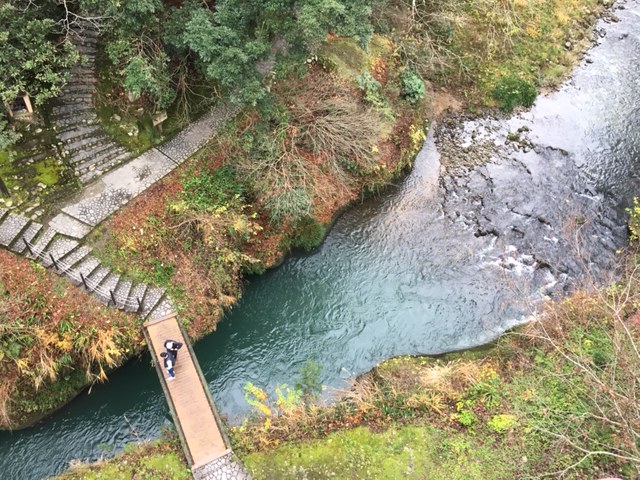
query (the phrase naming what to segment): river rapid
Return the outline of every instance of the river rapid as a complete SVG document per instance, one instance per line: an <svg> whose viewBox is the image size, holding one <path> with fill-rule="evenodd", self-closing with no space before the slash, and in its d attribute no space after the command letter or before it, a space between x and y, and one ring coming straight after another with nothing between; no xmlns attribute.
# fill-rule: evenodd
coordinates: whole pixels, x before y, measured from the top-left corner
<svg viewBox="0 0 640 480"><path fill-rule="evenodd" d="M640 132L640 0L629 0L614 11L619 21L598 23L597 43L561 90L539 98L531 110L501 119L465 120L455 116L432 128L409 176L382 196L368 200L342 214L321 248L309 255L290 257L282 266L250 281L242 301L224 320L217 331L194 346L221 413L236 423L247 411L242 388L248 380L271 391L278 384L294 382L299 367L311 357L323 366L322 382L331 387L346 387L348 377L363 373L385 358L406 354L435 354L484 344L527 318L541 298L563 295L571 286L590 278L605 282L626 239L625 210L639 190ZM149 357L145 355L114 373L107 384L95 386L39 425L22 431L0 433L0 471L13 480L42 479L64 470L72 459L92 460L118 452L127 442L156 438L171 419ZM487 163L472 166L479 158Z"/></svg>

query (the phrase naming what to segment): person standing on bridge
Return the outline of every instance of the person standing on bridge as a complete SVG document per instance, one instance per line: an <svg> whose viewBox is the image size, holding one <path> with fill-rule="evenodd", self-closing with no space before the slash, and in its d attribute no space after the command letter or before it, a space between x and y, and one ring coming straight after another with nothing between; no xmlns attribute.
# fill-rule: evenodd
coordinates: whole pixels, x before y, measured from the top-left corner
<svg viewBox="0 0 640 480"><path fill-rule="evenodd" d="M173 354L169 352L163 352L159 354L164 359L164 366L169 376L166 381L170 381L175 378L175 374L174 370L175 364L175 358Z"/></svg>
<svg viewBox="0 0 640 480"><path fill-rule="evenodd" d="M168 353L172 354L174 359L174 362L177 361L178 350L183 346L183 344L174 340L167 339L164 343L164 347Z"/></svg>

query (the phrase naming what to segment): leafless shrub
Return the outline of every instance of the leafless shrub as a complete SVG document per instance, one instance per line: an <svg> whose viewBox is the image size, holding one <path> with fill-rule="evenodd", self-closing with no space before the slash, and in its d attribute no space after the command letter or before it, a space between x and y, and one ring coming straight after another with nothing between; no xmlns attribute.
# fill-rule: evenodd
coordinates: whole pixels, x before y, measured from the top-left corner
<svg viewBox="0 0 640 480"><path fill-rule="evenodd" d="M383 128L382 118L359 101L348 88L332 82L328 78L320 77L314 80L313 89L301 82L293 82L285 87L287 91L283 95L288 101L288 117L277 124L267 133L255 133L251 152L238 158L238 170L249 179L276 221L309 215L318 200L328 200L351 186L353 175L360 171L370 170L377 161L375 145L379 139Z"/></svg>
<svg viewBox="0 0 640 480"><path fill-rule="evenodd" d="M637 287L640 276L640 267L635 266L627 273L625 281L593 293L577 293L571 298L549 309L526 329L518 334L561 361L565 368L553 373L572 389L573 395L581 401L585 408L584 413L571 415L563 422L555 422L552 427L541 428L542 432L556 439L559 445L572 448L581 453L579 460L563 469L550 474L563 476L591 457L607 457L635 466L636 473L640 473L640 353L638 338L640 334L640 313L636 311L640 302L640 291ZM592 333L590 337L576 338L576 329ZM610 435L596 435L597 430L609 431Z"/></svg>

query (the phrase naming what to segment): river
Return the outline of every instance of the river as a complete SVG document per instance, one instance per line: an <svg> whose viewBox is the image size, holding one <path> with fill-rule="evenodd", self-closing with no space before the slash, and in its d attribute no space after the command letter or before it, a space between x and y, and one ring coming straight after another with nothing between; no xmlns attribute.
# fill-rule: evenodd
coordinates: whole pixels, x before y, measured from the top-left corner
<svg viewBox="0 0 640 480"><path fill-rule="evenodd" d="M322 383L331 387L344 387L348 378L366 371L383 359L402 354L440 353L484 344L528 316L536 302L548 295L557 296L589 275L601 280L611 271L626 234L624 210L640 187L637 174L640 154L640 0L630 0L615 12L620 22L600 23L599 43L559 91L539 98L531 110L506 119L471 120L433 127L410 175L383 195L364 202L342 215L321 247L310 255L294 255L279 268L251 280L240 303L224 320L217 331L194 346L221 413L236 423L247 410L242 388L248 380L271 391L275 385L294 381L299 367L311 357L323 366ZM39 425L23 431L0 433L0 469L12 480L40 479L64 470L72 459L92 460L118 452L127 442L155 438L171 420L158 381L147 354L114 373L107 384L95 386ZM479 145L491 158L485 166L443 169L439 161L463 159Z"/></svg>

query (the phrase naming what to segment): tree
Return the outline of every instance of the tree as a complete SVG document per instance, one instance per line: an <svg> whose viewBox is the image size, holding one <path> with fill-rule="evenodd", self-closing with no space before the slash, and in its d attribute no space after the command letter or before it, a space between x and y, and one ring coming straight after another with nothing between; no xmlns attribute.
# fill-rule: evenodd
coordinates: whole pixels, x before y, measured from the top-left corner
<svg viewBox="0 0 640 480"><path fill-rule="evenodd" d="M33 99L36 105L41 105L49 99L59 95L70 74L65 70L79 61L79 55L74 46L65 39L58 38L56 34L56 21L51 18L40 18L43 9L29 8L20 10L12 3L0 4L0 24L3 28L0 32L0 97L3 102L10 102L20 95L27 94Z"/></svg>

